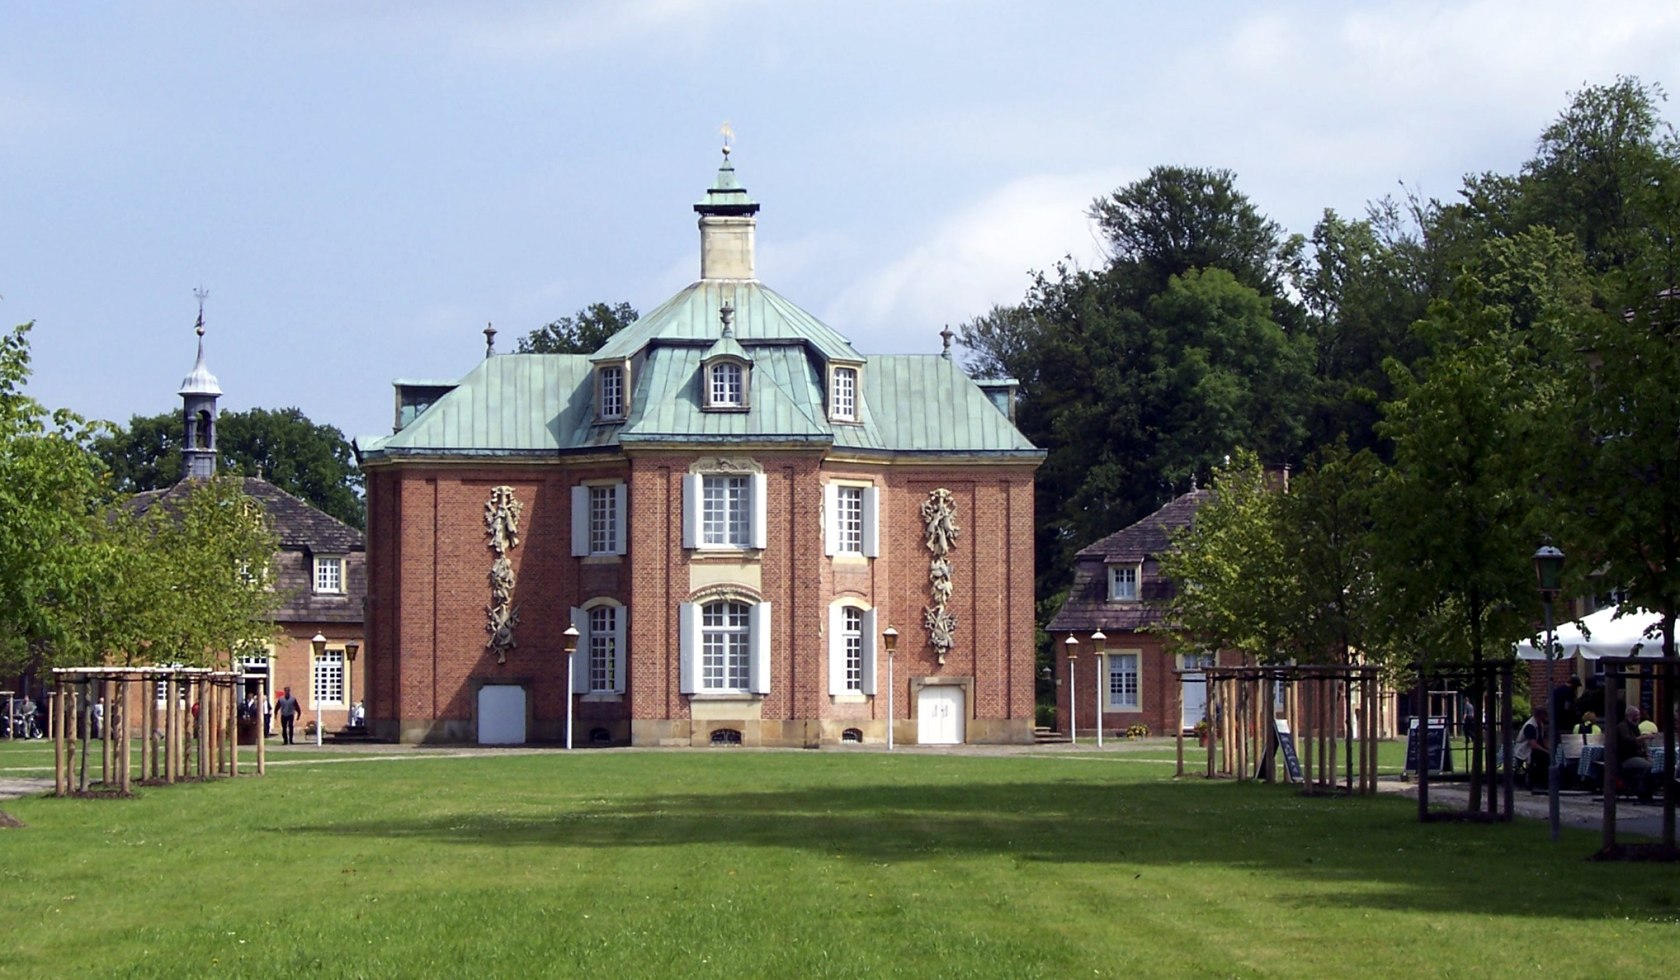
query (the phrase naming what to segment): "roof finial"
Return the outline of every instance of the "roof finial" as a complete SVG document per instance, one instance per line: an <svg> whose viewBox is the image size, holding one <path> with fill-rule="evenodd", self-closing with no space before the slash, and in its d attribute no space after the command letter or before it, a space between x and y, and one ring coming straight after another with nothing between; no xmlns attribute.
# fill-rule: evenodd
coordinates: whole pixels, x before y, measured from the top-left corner
<svg viewBox="0 0 1680 980"><path fill-rule="evenodd" d="M494 355L494 341L497 331L489 321L483 332L486 339L486 359Z"/></svg>
<svg viewBox="0 0 1680 980"><path fill-rule="evenodd" d="M204 301L210 293L201 286L195 288L193 292L198 301L198 314L195 328L195 332L199 338L203 337L205 331L203 314L204 310Z"/></svg>
<svg viewBox="0 0 1680 980"><path fill-rule="evenodd" d="M950 329L948 324L943 327L940 333L943 343L942 357L948 360L951 358L951 353L952 341L955 335Z"/></svg>
<svg viewBox="0 0 1680 980"><path fill-rule="evenodd" d="M720 309L720 317L722 324L722 336L727 337L732 337L732 324L735 311L731 304L726 300Z"/></svg>
<svg viewBox="0 0 1680 980"><path fill-rule="evenodd" d="M721 124L720 131L723 140L722 151L723 155L727 159L731 151L731 145L734 135L730 122L726 121Z"/></svg>

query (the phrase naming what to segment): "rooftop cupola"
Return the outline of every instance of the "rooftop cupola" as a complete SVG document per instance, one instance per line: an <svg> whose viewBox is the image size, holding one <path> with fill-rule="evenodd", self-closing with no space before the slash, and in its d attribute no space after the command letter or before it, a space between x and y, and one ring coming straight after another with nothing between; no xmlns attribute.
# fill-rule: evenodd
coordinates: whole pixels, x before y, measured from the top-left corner
<svg viewBox="0 0 1680 980"><path fill-rule="evenodd" d="M726 143L723 149L723 160L713 183L702 200L693 206L698 215L701 235L701 279L754 279L754 233L759 206L739 183L729 156L731 149Z"/></svg>
<svg viewBox="0 0 1680 980"><path fill-rule="evenodd" d="M197 359L193 370L184 378L178 394L183 399L184 437L182 448L184 476L188 478L207 478L215 474L217 452L215 431L218 399L222 393L217 380L207 369L204 350L203 300L206 294L202 290L198 292L199 310L195 331L198 337Z"/></svg>

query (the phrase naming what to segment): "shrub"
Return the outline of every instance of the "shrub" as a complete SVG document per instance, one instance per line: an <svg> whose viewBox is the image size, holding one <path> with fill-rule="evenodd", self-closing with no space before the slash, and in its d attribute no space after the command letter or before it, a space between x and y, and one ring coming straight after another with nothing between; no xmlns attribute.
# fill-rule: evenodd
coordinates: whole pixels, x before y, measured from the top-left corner
<svg viewBox="0 0 1680 980"><path fill-rule="evenodd" d="M1126 730L1125 734L1127 738L1137 738L1148 737L1150 733L1148 726L1141 723L1130 725Z"/></svg>

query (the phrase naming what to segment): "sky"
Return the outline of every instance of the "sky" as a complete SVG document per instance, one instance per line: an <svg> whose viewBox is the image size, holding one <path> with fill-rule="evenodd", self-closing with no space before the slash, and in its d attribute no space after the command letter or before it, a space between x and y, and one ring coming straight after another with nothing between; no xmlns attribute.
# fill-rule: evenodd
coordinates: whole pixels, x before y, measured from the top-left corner
<svg viewBox="0 0 1680 980"><path fill-rule="evenodd" d="M1068 0L571 0L567 2L396 0L93 0L9 4L0 16L0 325L33 322L31 395L49 406L116 421L180 409L176 392L195 359L196 288L205 290L206 360L223 387L223 410L294 407L353 438L391 432L394 379L458 379L483 357L487 322L506 353L524 333L595 302L626 301L646 312L699 276L695 204L715 175L726 122L739 178L759 203L759 278L848 337L863 354L939 351L939 331L1024 296L1032 270L1102 261L1085 209L1159 164L1231 169L1241 192L1288 231L1307 234L1326 208L1357 217L1372 200L1409 191L1450 200L1468 173L1517 171L1573 92L1629 74L1668 87L1680 83L1680 4L1661 2L1138 3Z"/></svg>

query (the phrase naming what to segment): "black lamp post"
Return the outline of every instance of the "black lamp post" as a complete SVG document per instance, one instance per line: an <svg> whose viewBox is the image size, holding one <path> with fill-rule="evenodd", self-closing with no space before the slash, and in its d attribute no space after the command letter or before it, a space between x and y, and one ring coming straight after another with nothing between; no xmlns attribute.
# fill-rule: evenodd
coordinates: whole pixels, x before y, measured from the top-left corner
<svg viewBox="0 0 1680 980"><path fill-rule="evenodd" d="M1548 692L1555 691L1554 674L1557 651L1554 638L1553 603L1561 588L1561 577L1565 555L1551 544L1544 544L1532 555L1538 587L1543 603L1546 634L1546 648ZM1560 812L1561 762L1558 756L1560 709L1555 693L1549 693L1549 748L1548 799L1551 840L1556 841L1560 838Z"/></svg>

